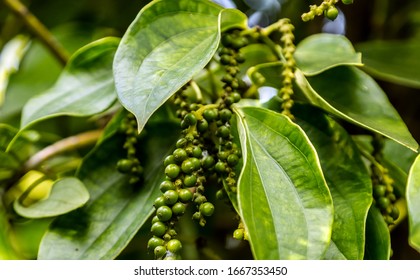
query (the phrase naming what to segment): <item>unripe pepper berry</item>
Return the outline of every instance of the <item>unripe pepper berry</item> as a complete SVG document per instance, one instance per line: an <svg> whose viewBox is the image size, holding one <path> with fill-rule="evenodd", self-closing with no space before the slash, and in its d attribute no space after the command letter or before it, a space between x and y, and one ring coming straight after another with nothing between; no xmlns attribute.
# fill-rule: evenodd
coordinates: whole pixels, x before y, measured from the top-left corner
<svg viewBox="0 0 420 280"><path fill-rule="evenodd" d="M179 175L180 171L180 169L178 165L172 163L167 166L166 165L165 172L166 176L167 176L172 179L174 179Z"/></svg>
<svg viewBox="0 0 420 280"><path fill-rule="evenodd" d="M175 190L176 188L174 184L170 181L168 180L163 181L160 185L160 191L163 193L169 190Z"/></svg>
<svg viewBox="0 0 420 280"><path fill-rule="evenodd" d="M214 212L214 205L210 202L206 202L202 204L201 204L199 208L200 213L205 216L211 216Z"/></svg>
<svg viewBox="0 0 420 280"><path fill-rule="evenodd" d="M326 17L331 20L335 20L337 17L339 13L337 8L336 8L332 6L333 7L329 7L327 10L326 9L324 13L325 17Z"/></svg>
<svg viewBox="0 0 420 280"><path fill-rule="evenodd" d="M181 191L180 189L178 193L179 197L179 200L182 202L186 203L191 201L193 197L193 195L191 191L187 189L181 189Z"/></svg>
<svg viewBox="0 0 420 280"><path fill-rule="evenodd" d="M342 3L346 5L352 4L353 2L353 0L342 0Z"/></svg>
<svg viewBox="0 0 420 280"><path fill-rule="evenodd" d="M147 247L149 251L154 251L154 249L158 246L163 246L164 244L164 240L158 237L155 236L149 239Z"/></svg>
<svg viewBox="0 0 420 280"><path fill-rule="evenodd" d="M157 209L156 214L158 217L160 221L164 222L169 221L172 217L172 209L167 206L162 206Z"/></svg>
<svg viewBox="0 0 420 280"><path fill-rule="evenodd" d="M152 224L151 231L152 234L158 237L160 237L164 235L167 229L166 225L163 223L159 221Z"/></svg>
<svg viewBox="0 0 420 280"><path fill-rule="evenodd" d="M134 165L134 162L132 160L128 159L122 159L117 162L117 170L122 173L129 173Z"/></svg>
<svg viewBox="0 0 420 280"><path fill-rule="evenodd" d="M171 205L175 204L178 200L178 192L175 190L167 190L163 195L164 198L167 205Z"/></svg>
<svg viewBox="0 0 420 280"><path fill-rule="evenodd" d="M180 216L184 214L186 210L186 206L182 203L180 202L175 203L172 207L173 214L174 214L178 216Z"/></svg>
<svg viewBox="0 0 420 280"><path fill-rule="evenodd" d="M179 252L182 248L182 246L181 242L177 239L171 239L167 244L166 246L168 251L175 254L175 253Z"/></svg>
<svg viewBox="0 0 420 280"><path fill-rule="evenodd" d="M175 162L181 163L183 161L188 157L186 150L182 148L177 148L173 153L174 158Z"/></svg>

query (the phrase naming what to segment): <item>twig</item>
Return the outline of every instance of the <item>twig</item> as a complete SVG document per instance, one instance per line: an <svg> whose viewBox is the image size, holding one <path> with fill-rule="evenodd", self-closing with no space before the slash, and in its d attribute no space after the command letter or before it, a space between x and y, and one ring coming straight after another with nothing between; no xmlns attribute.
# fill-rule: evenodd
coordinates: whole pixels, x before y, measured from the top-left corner
<svg viewBox="0 0 420 280"><path fill-rule="evenodd" d="M33 34L38 37L45 46L49 48L51 52L55 55L60 62L64 65L66 64L69 58L69 54L45 26L30 12L26 6L22 4L19 0L4 0L4 2L16 15L20 17Z"/></svg>
<svg viewBox="0 0 420 280"><path fill-rule="evenodd" d="M63 139L51 145L46 147L32 156L24 165L24 170L31 170L37 167L43 162L48 159L56 155L67 151L76 149L90 145L95 143L99 138L102 134L103 130L93 130Z"/></svg>

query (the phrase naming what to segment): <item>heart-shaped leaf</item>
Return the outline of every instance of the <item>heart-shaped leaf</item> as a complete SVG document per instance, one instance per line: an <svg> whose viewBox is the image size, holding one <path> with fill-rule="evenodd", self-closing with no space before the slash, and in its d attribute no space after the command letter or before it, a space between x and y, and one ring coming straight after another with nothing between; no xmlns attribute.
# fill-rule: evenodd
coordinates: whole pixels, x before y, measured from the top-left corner
<svg viewBox="0 0 420 280"><path fill-rule="evenodd" d="M410 170L407 184L406 195L408 211L409 223L410 228L409 233L409 241L411 246L420 252L420 156L417 156Z"/></svg>
<svg viewBox="0 0 420 280"><path fill-rule="evenodd" d="M186 0L173 1L169 0L161 0L152 2L143 8L127 30L116 53L114 64L114 77L119 98L123 106L137 117L139 131L141 131L153 113L168 99L185 84L208 63L215 53L219 44L221 31L226 28L245 25L244 16L237 11L228 9L222 11L222 7L205 0L190 1Z"/></svg>
<svg viewBox="0 0 420 280"><path fill-rule="evenodd" d="M22 129L38 121L53 117L62 115L81 116L87 116L99 113L105 110L116 100L116 96L112 72L112 63L114 55L119 43L119 38L108 37L94 42L80 49L74 54L58 80L53 87L42 94L34 97L29 100L24 107L22 113L21 127Z"/></svg>
<svg viewBox="0 0 420 280"><path fill-rule="evenodd" d="M286 117L278 113L263 108L251 107L235 108L238 118L238 123L244 159L244 166L238 182L238 200L241 217L247 230L253 254L256 259L322 259L329 245L333 220L333 209L331 196L322 173L319 161L316 152L303 131Z"/></svg>
<svg viewBox="0 0 420 280"><path fill-rule="evenodd" d="M313 104L321 108L334 115L352 123L381 134L415 151L418 149L418 144L412 136L398 113L389 101L386 95L375 81L368 75L362 71L354 67L341 66L322 73L316 76L306 78L301 71L296 71L296 82L309 101Z"/></svg>
<svg viewBox="0 0 420 280"><path fill-rule="evenodd" d="M297 67L307 76L316 75L331 68L342 65L351 65L362 66L361 58L361 54L356 52L351 42L345 37L341 35L322 33L324 34L317 34L307 37L298 44L294 55Z"/></svg>
<svg viewBox="0 0 420 280"><path fill-rule="evenodd" d="M78 179L74 177L67 177L57 180L53 185L49 197L34 203L28 206L23 205L19 199L15 200L14 205L14 210L20 215L24 217L34 219L52 217L64 214L81 207L89 200L89 193L83 183Z"/></svg>

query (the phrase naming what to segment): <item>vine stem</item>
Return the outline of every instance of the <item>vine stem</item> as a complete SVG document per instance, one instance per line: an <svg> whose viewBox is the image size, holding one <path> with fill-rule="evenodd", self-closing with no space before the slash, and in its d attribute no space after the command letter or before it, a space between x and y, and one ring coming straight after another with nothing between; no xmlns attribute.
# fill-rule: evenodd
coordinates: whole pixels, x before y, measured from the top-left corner
<svg viewBox="0 0 420 280"><path fill-rule="evenodd" d="M14 13L22 19L25 24L34 35L38 37L41 41L56 57L62 65L66 65L66 64L69 59L69 55L66 50L51 33L29 10L29 9L18 0L4 0L5 5L9 7Z"/></svg>
<svg viewBox="0 0 420 280"><path fill-rule="evenodd" d="M40 165L41 163L50 158L61 153L71 150L73 150L93 144L97 141L102 134L103 130L99 129L100 130L95 130L86 132L63 139L51 145L46 147L35 154L26 162L24 166L24 170L28 171L33 169Z"/></svg>

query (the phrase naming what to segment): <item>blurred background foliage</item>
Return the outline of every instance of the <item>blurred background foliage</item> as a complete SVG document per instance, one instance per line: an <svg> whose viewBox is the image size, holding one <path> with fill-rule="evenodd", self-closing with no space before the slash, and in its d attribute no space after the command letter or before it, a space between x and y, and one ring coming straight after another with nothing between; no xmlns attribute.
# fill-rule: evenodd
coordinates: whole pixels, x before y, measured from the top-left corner
<svg viewBox="0 0 420 280"><path fill-rule="evenodd" d="M319 17L310 22L302 22L301 14L308 11L311 4L318 4L322 1L297 0L213 0L226 7L239 9L248 15L250 26L258 25L266 26L284 17L290 18L295 27L296 44L309 35L322 32L342 34L348 37L357 49L360 44L375 40L398 41L403 43L407 40L420 42L420 0L373 0L369 1L355 0L353 5L337 5L340 11L338 18L332 21ZM58 39L70 54L91 41L107 36L121 37L140 9L150 1L140 0L27 0L22 1L29 9ZM19 127L21 109L28 99L52 86L63 67L57 59L35 38L31 38L31 43L19 66L19 71L11 76L3 105L0 101L0 122ZM197 254L206 254L202 258L216 259L220 256L230 259L252 258L247 244L226 237L234 230L231 216L225 214L230 211L217 211L223 215L212 220L218 223L211 226L213 235L204 228L198 233L196 228L189 225L187 220L182 226L184 239L188 239L188 235L199 235L203 237L196 240L196 244L190 244L192 248L202 248L199 252L191 249L189 258L197 258ZM382 80L378 80L417 141L420 141L420 88L396 84ZM33 129L43 133L42 138L45 143L53 142L61 138L95 127L95 122L90 119L59 117L40 124ZM24 258L36 258L37 245L49 221L35 224L18 224L15 229L15 238ZM13 14L4 3L0 0L0 51L11 39L20 34L31 36L21 19ZM407 221L393 230L392 235L393 259L420 259L419 255L407 245ZM149 236L145 228L140 231L138 235L122 254L120 258L151 258L140 253ZM395 50L395 55L398 59L399 52ZM357 128L349 127L357 132ZM184 241L185 247L190 246ZM213 232L219 232L216 237Z"/></svg>

